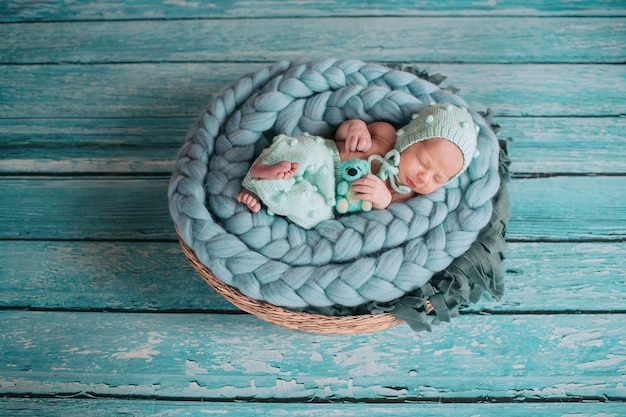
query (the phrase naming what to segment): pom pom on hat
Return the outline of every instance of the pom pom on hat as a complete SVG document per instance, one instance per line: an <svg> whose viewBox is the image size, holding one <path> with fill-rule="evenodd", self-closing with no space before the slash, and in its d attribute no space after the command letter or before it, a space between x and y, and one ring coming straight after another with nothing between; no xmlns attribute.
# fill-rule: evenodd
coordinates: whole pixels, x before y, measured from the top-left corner
<svg viewBox="0 0 626 417"><path fill-rule="evenodd" d="M448 104L430 104L418 114L414 114L411 121L405 126L397 131L396 150L401 152L413 144L430 139L439 138L450 141L457 145L463 156L464 163L462 169L454 176L456 177L465 171L477 153L477 142L478 126L474 125L472 118L467 109Z"/></svg>

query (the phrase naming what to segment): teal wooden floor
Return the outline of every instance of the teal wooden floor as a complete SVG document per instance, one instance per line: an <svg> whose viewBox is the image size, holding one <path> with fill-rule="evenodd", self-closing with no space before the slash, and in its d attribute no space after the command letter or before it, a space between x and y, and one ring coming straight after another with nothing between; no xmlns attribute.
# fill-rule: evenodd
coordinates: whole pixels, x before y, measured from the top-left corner
<svg viewBox="0 0 626 417"><path fill-rule="evenodd" d="M6 0L0 3L0 338L0 415L5 416L423 416L626 416L626 4L622 0L578 1L404 1L387 2L325 1L98 1ZM501 302L485 300L429 333L414 333L405 325L369 335L321 336L286 330L237 311L203 283L182 254L169 216L166 192L170 169L187 131L213 95L235 78L282 59L292 60L302 55L412 64L431 73L442 73L474 107L493 109L501 138L510 137L512 218L509 225L506 294Z"/></svg>

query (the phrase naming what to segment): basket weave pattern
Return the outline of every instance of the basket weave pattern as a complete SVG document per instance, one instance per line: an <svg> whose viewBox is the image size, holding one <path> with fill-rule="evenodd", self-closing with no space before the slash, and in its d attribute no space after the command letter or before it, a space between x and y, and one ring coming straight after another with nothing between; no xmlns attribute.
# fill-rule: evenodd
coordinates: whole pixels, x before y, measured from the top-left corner
<svg viewBox="0 0 626 417"><path fill-rule="evenodd" d="M236 289L222 282L204 265L198 259L190 248L181 240L179 234L179 241L184 253L194 268L209 285L228 301L243 311L254 315L263 320L289 329L320 334L360 334L384 330L403 323L403 321L396 318L391 313L353 315L347 316L332 316L291 310L253 299L242 294Z"/></svg>

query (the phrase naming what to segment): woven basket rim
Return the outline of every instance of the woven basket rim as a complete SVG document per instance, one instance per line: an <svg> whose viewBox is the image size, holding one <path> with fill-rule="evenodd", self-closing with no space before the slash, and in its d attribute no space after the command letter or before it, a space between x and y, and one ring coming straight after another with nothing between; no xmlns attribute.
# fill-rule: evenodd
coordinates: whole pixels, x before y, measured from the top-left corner
<svg viewBox="0 0 626 417"><path fill-rule="evenodd" d="M256 300L243 294L233 287L224 283L207 267L197 258L194 252L182 239L176 226L176 233L183 252L194 268L200 275L204 281L228 301L241 310L251 314L265 321L293 330L319 334L360 334L376 332L396 326L405 322L388 313L341 316L332 316L291 310L265 302ZM427 302L428 311L432 311L432 306Z"/></svg>

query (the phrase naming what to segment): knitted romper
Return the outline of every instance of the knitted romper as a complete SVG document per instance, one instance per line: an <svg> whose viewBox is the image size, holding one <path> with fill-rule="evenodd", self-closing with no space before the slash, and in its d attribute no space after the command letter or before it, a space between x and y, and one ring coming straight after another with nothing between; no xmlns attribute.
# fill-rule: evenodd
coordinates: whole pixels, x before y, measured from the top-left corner
<svg viewBox="0 0 626 417"><path fill-rule="evenodd" d="M287 179L261 179L251 178L249 171L242 182L243 187L255 193L267 208L268 213L284 216L305 229L313 228L322 221L334 218L335 196L335 185L340 177L338 171L340 157L335 141L305 134L295 137L280 135L275 137L272 144L263 151L253 164L259 164L272 165L282 161L298 162L300 166L295 176Z"/></svg>

